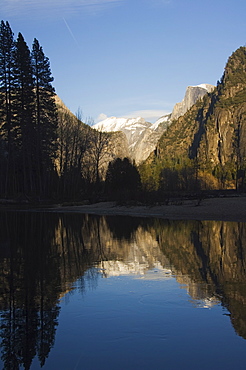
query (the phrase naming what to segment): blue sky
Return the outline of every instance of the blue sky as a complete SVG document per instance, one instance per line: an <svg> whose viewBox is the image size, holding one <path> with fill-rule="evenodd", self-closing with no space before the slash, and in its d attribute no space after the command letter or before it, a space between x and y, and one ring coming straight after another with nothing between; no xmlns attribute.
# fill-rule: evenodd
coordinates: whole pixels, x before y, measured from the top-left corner
<svg viewBox="0 0 246 370"><path fill-rule="evenodd" d="M96 122L101 118L106 116L127 117L141 116L152 122L162 115L171 111L175 103L182 100L187 86L204 83L215 84L221 77L228 58L237 48L246 44L246 0L105 0L0 0L0 19L9 22L16 38L20 31L31 49L34 37L38 39L43 48L45 54L50 60L56 92L72 112L82 111L84 121L92 119Z"/></svg>

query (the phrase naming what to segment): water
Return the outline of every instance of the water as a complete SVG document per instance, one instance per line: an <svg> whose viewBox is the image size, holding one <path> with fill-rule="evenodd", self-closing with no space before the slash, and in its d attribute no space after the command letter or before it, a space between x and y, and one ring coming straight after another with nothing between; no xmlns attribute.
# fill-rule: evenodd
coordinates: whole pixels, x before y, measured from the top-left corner
<svg viewBox="0 0 246 370"><path fill-rule="evenodd" d="M246 223L203 221L173 221L124 217L104 217L83 215L22 212L0 213L0 262L1 364L2 369L59 369L63 370L136 369L244 369L246 358L246 258Z"/></svg>

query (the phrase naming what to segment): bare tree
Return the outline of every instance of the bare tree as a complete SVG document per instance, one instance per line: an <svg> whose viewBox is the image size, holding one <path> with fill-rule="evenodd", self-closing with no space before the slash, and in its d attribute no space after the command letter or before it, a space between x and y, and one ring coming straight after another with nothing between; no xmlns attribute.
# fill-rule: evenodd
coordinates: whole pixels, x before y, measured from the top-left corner
<svg viewBox="0 0 246 370"><path fill-rule="evenodd" d="M93 134L91 137L91 141L90 152L92 168L93 181L97 184L99 184L102 178L102 172L104 168L105 170L105 164L108 163L109 152L110 144L110 133L94 130L93 129Z"/></svg>
<svg viewBox="0 0 246 370"><path fill-rule="evenodd" d="M72 114L62 107L60 107L58 113L59 120L58 131L59 136L58 140L59 144L58 149L58 156L59 158L57 162L58 170L60 177L60 191L64 196L75 197L80 193L82 185L84 179L87 179L87 161L88 153L90 146L91 138L90 131L93 131L89 126L84 124L81 119L81 113L79 110L76 117L72 115Z"/></svg>

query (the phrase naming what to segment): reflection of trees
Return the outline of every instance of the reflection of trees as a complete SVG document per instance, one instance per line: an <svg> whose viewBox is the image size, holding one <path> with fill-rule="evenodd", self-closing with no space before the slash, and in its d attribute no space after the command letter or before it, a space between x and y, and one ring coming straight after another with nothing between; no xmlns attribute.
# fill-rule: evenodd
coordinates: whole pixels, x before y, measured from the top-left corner
<svg viewBox="0 0 246 370"><path fill-rule="evenodd" d="M130 240L135 237L134 236L142 221L142 218L123 216L117 216L119 217L111 216L107 216L106 219L108 228L109 228L112 233L113 238L115 238L121 240Z"/></svg>
<svg viewBox="0 0 246 370"><path fill-rule="evenodd" d="M10 213L5 215L0 214L1 278L1 291L0 306L2 311L1 320L1 332L3 353L2 357L6 369L18 369L21 363L25 369L29 369L33 358L37 354L41 365L43 365L54 342L59 310L57 303L57 297L59 296L57 276L54 272L58 269L57 261L50 246L54 232L55 220L51 218L47 219L41 214L38 218L33 215L25 213L21 214Z"/></svg>
<svg viewBox="0 0 246 370"><path fill-rule="evenodd" d="M71 289L71 284L79 278L79 287L82 292L85 285L84 274L93 263L102 257L103 248L99 246L98 230L101 223L97 217L92 220L81 217L70 215L64 217L51 214L22 212L14 213L0 214L0 264L1 268L0 283L0 297L1 321L0 334L2 338L2 358L6 369L18 369L21 365L26 369L30 368L33 358L37 356L42 367L54 343L56 328L58 324L59 307L58 303L61 296ZM86 279L95 282L98 275L95 269L91 269L90 273L86 275Z"/></svg>
<svg viewBox="0 0 246 370"><path fill-rule="evenodd" d="M61 215L42 213L14 212L12 213L0 214L0 300L1 320L0 333L2 340L2 359L6 369L18 369L21 365L26 369L30 368L33 358L37 356L41 366L43 366L55 341L55 332L58 324L59 306L59 300L61 296L70 291L74 282L78 280L78 288L83 292L86 285L85 280L90 282L90 286L95 286L99 274L96 268L99 262L114 259L117 255L112 236L107 225L105 218L71 214ZM126 249L121 250L119 254L123 260L128 251L130 246L126 243Z"/></svg>

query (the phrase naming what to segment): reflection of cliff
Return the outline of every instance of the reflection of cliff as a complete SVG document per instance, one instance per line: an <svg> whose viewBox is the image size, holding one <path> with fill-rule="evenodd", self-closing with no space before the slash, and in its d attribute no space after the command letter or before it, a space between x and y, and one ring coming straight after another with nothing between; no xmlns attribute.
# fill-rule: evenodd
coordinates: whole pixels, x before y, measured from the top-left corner
<svg viewBox="0 0 246 370"><path fill-rule="evenodd" d="M231 314L231 321L237 333L246 339L246 293L245 289L246 275L246 223L231 223L227 222L215 223L208 222L203 224L203 232L200 233L200 242L202 245L208 258L212 278L216 285L218 293L221 295L223 304L227 307Z"/></svg>
<svg viewBox="0 0 246 370"><path fill-rule="evenodd" d="M187 284L188 291L192 298L197 299L201 299L213 301L216 297L221 300L222 304L227 307L231 314L231 321L237 333L246 339L246 293L245 289L246 275L246 225L241 223L206 221L185 223L178 221L165 222L160 220L154 225L153 229L157 231L161 249L163 253L169 260L177 276L177 280L181 283Z"/></svg>

